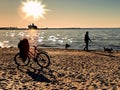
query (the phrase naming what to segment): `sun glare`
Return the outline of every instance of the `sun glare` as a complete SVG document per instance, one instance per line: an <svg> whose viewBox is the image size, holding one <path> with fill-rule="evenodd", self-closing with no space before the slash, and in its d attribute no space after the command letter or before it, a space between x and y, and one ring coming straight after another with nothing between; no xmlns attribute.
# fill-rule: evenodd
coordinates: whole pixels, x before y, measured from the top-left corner
<svg viewBox="0 0 120 90"><path fill-rule="evenodd" d="M44 18L44 14L46 14L47 9L45 9L45 5L41 4L43 3L37 0L27 0L26 2L22 2L22 6L23 4L22 9L22 10L25 14L26 16L24 17L31 17L35 19Z"/></svg>

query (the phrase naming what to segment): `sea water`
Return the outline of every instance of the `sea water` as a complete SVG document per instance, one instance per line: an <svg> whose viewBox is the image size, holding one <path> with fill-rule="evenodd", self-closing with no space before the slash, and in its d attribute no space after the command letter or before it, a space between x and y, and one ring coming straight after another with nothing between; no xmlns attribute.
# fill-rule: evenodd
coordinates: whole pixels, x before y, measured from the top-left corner
<svg viewBox="0 0 120 90"><path fill-rule="evenodd" d="M115 50L120 50L120 29L118 28L113 28L107 29L109 28L103 29L95 28L91 29L91 28L76 29L72 28L74 29L58 29L36 30L0 30L0 47L17 47L17 46L19 42L22 38L28 38L29 41L31 46L34 45L38 45L39 47L54 48L65 48L65 43L70 44L70 47L67 49L78 49L83 50L83 49L85 46L84 40L84 36L87 30L89 32L89 36L92 41L92 42L89 43L89 49L92 50L103 50L104 47L111 48L113 48Z"/></svg>

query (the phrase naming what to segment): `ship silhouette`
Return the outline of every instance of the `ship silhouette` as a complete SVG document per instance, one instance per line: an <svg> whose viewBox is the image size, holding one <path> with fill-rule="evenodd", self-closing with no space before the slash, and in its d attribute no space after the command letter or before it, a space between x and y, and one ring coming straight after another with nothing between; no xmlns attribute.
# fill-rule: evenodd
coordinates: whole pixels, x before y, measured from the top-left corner
<svg viewBox="0 0 120 90"><path fill-rule="evenodd" d="M28 29L37 29L37 28L36 24L35 26L33 22L32 24L28 25Z"/></svg>

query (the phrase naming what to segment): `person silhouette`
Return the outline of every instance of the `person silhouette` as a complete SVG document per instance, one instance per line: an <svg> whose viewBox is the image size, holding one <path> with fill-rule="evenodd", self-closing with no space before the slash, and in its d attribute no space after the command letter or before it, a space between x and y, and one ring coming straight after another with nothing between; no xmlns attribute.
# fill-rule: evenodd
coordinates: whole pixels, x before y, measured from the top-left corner
<svg viewBox="0 0 120 90"><path fill-rule="evenodd" d="M87 31L84 38L85 44L86 44L84 50L88 51L88 44L90 40L92 42L90 38L89 37L89 32Z"/></svg>
<svg viewBox="0 0 120 90"><path fill-rule="evenodd" d="M23 40L20 40L19 44L18 42L18 46L20 53L20 58L22 58L24 62L27 58L27 57L29 50L30 46L29 45L28 39L24 38Z"/></svg>

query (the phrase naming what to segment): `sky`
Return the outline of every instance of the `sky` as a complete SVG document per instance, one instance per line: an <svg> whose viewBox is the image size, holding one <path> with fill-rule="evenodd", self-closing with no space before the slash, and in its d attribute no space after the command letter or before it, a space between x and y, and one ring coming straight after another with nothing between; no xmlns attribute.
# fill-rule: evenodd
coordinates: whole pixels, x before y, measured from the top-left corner
<svg viewBox="0 0 120 90"><path fill-rule="evenodd" d="M22 3L22 2L26 2L26 0L0 0L0 27L27 27L30 23L34 23L39 27L68 27L93 28L116 28L120 27L120 0L37 0L42 2L42 4L46 5L45 9L49 9L44 16L44 19L34 20L25 20L23 14L22 16L20 10Z"/></svg>

